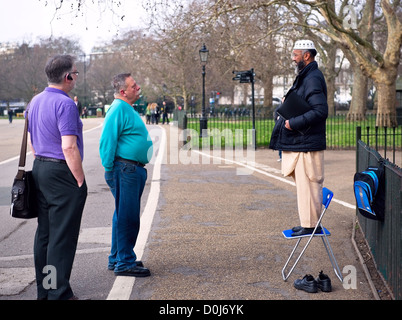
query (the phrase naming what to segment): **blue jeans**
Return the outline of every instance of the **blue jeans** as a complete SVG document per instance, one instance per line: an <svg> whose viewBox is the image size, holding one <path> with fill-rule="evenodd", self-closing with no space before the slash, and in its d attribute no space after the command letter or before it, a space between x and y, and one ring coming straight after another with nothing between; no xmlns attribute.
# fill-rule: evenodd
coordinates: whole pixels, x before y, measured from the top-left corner
<svg viewBox="0 0 402 320"><path fill-rule="evenodd" d="M134 252L134 248L140 228L140 204L142 195L147 177L147 169L132 164L123 162L115 161L113 171L105 171L105 179L115 199L115 209L113 218L112 233L111 252L109 256L109 269L114 269L115 272L120 272L136 266L136 256Z"/></svg>

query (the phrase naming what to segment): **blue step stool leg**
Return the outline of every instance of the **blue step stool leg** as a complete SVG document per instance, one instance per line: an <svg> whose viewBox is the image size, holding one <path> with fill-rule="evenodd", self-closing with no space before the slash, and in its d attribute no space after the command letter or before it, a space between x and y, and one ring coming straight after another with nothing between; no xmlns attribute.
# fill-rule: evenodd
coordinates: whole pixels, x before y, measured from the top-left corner
<svg viewBox="0 0 402 320"><path fill-rule="evenodd" d="M343 278L340 270L328 240L328 236L330 236L330 232L322 226L321 221L333 197L333 192L330 190L324 187L322 191L323 191L323 195L322 204L325 206L316 225L312 233L307 235L299 236L292 237L292 229L282 231L282 233L286 239L297 239L297 242L293 249L282 270L282 278L286 281L292 272L307 248L314 236L315 237L321 237L334 271L339 280L343 283ZM308 236L308 240L295 262L286 275L286 269L297 248L299 245L302 238L307 238ZM319 225L322 231L318 233L316 231Z"/></svg>
<svg viewBox="0 0 402 320"><path fill-rule="evenodd" d="M341 272L334 255L331 247L328 240L327 236L323 236L322 239L324 246L326 250L331 263L333 268L334 272L340 281L343 282L343 277Z"/></svg>
<svg viewBox="0 0 402 320"><path fill-rule="evenodd" d="M288 279L291 274L307 248L311 241L315 237L321 237L335 274L341 282L343 282L343 278L335 257L327 237L331 235L329 231L320 224L322 229L321 233L316 233L316 227L312 234L305 235L296 237L291 237L291 230L284 230L283 233L286 239L298 239L282 270L282 275L284 282ZM288 273L286 275L286 270L300 243L303 238L308 238L308 239L302 250L291 267Z"/></svg>

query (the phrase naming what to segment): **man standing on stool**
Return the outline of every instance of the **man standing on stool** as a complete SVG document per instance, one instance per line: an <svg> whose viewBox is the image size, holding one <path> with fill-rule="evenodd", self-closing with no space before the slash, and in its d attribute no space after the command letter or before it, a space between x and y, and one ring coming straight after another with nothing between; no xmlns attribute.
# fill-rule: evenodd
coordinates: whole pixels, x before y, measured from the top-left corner
<svg viewBox="0 0 402 320"><path fill-rule="evenodd" d="M150 276L150 271L144 267L141 261L137 261L134 249L140 227L140 206L141 198L147 177L145 166L152 157L153 147L151 139L144 123L139 115L132 106L140 97L140 89L130 73L116 75L113 79L112 84L115 91L115 98L106 115L100 140L100 157L105 170L105 179L115 199L115 210L113 218L111 252L109 256L108 270L114 270L115 275L142 277Z"/></svg>
<svg viewBox="0 0 402 320"><path fill-rule="evenodd" d="M311 110L299 116L285 120L280 118L274 127L269 148L276 150L282 150L282 175L292 177L296 182L298 210L301 225L293 228L293 237L312 233L321 213L322 199L322 190L324 178L324 151L326 147L326 119L328 115L327 90L325 79L315 60L316 50L313 42L309 40L298 40L295 44L291 58L296 65L297 76L292 86L285 97L294 91L309 104Z"/></svg>

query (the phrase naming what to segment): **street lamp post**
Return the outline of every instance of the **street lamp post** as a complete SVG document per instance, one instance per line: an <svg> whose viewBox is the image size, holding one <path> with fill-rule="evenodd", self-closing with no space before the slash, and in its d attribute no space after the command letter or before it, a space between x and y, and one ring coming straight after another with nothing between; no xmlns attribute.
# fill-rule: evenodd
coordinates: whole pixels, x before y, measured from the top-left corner
<svg viewBox="0 0 402 320"><path fill-rule="evenodd" d="M203 43L203 47L199 50L200 58L202 65L202 74L203 82L202 103L202 115L200 119L200 137L202 137L207 134L207 120L205 108L205 74L206 74L205 70L205 66L207 62L209 52L205 45Z"/></svg>

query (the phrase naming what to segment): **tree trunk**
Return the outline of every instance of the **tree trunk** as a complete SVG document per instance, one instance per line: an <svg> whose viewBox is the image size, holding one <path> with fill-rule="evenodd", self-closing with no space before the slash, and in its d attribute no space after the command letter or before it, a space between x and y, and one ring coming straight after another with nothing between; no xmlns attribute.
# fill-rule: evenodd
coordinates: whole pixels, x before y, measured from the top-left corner
<svg viewBox="0 0 402 320"><path fill-rule="evenodd" d="M377 89L378 99L378 105L376 121L376 126L381 127L386 127L390 128L393 127L397 127L396 110L396 81L394 80L392 84L380 83L375 83Z"/></svg>
<svg viewBox="0 0 402 320"><path fill-rule="evenodd" d="M308 1L310 5L320 5L319 10L327 22L331 27L334 34L328 34L329 36L349 50L357 63L365 73L369 77L375 82L377 90L378 102L376 125L380 127L393 127L397 125L396 116L396 78L401 56L402 34L402 25L396 9L393 5L390 0L381 0L380 3L382 13L385 17L387 38L385 51L381 53L376 48L371 45L373 25L374 25L375 1L371 0L366 2L362 12L362 16L359 27L360 35L355 32L350 32L350 26L346 27L342 24L344 16L336 16L334 9L327 5L323 5L318 1Z"/></svg>
<svg viewBox="0 0 402 320"><path fill-rule="evenodd" d="M331 41L329 45L323 45L325 50L327 53L325 57L323 57L324 66L323 66L322 70L326 79L327 89L328 116L332 116L335 115L335 100L334 102L336 88L335 85L335 81L337 74L335 66L336 58L337 46Z"/></svg>
<svg viewBox="0 0 402 320"><path fill-rule="evenodd" d="M247 84L248 85L244 85L242 86L243 96L243 100L242 105L246 107L248 104L248 95L249 85Z"/></svg>
<svg viewBox="0 0 402 320"><path fill-rule="evenodd" d="M183 105L183 110L188 110L188 98L187 93L186 86L182 85L182 89Z"/></svg>
<svg viewBox="0 0 402 320"><path fill-rule="evenodd" d="M335 93L335 78L333 77L329 77L326 79L327 89L327 95L328 111L328 115L331 116L335 115L335 105L334 101Z"/></svg>
<svg viewBox="0 0 402 320"><path fill-rule="evenodd" d="M230 91L230 96L231 104L232 108L234 106L235 98L235 88L234 86L233 90Z"/></svg>
<svg viewBox="0 0 402 320"><path fill-rule="evenodd" d="M264 108L267 108L264 110L269 110L272 106L272 102L273 94L272 96L273 88L273 78L271 74L269 76L265 77L263 85L264 85L264 105L263 103Z"/></svg>
<svg viewBox="0 0 402 320"><path fill-rule="evenodd" d="M354 121L365 120L366 107L368 91L368 79L363 73L359 66L355 63L353 63L353 74L354 76L353 81L352 98L350 108L346 118L347 120Z"/></svg>

